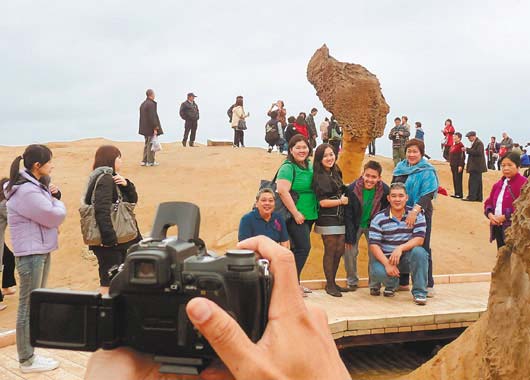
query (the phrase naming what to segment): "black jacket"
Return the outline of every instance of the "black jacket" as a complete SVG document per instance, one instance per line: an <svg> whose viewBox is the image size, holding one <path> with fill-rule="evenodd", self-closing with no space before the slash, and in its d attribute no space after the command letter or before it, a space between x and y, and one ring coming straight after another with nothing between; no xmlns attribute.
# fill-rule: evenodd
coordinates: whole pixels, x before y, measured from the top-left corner
<svg viewBox="0 0 530 380"><path fill-rule="evenodd" d="M157 129L157 134L162 135L163 133L157 112L157 103L153 100L149 98L145 98L147 99L141 104L140 109L139 130L139 134L147 137L152 136L155 129Z"/></svg>
<svg viewBox="0 0 530 380"><path fill-rule="evenodd" d="M348 196L349 201L345 208L345 228L346 226L345 242L351 244L356 244L356 238L360 225L362 214L362 205L360 200L353 191L358 180L357 180L348 186L346 192L346 196ZM387 197L389 193L389 186L381 181L383 191L378 210L380 211L388 207L389 203Z"/></svg>
<svg viewBox="0 0 530 380"><path fill-rule="evenodd" d="M192 103L186 100L181 104L179 113L181 118L187 121L194 121L199 120L199 110L197 104L194 102Z"/></svg>
<svg viewBox="0 0 530 380"><path fill-rule="evenodd" d="M484 151L485 153L483 142L477 138L472 144L470 148L466 148L466 152L468 156L467 164L466 169L467 173L475 172L482 173L487 172L487 168Z"/></svg>
<svg viewBox="0 0 530 380"><path fill-rule="evenodd" d="M101 233L102 240L102 244L116 249L126 249L134 243L138 242L141 238L140 234L130 242L118 244L116 234L112 224L110 215L111 205L118 200L118 192L112 176L109 174L104 174L100 180L95 190L95 205L94 203L96 221ZM137 203L138 197L134 184L127 179L127 186L120 186L123 201L133 203ZM85 199L85 204L91 204L91 199L97 177L89 185Z"/></svg>

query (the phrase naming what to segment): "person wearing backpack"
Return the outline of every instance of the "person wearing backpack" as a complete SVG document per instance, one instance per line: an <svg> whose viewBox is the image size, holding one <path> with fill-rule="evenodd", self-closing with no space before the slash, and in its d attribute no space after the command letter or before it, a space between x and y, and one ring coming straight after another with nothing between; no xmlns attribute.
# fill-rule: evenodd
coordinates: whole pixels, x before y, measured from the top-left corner
<svg viewBox="0 0 530 380"><path fill-rule="evenodd" d="M269 146L268 149L268 153L271 153L274 146L277 146L280 153L283 153L283 146L285 141L282 137L282 130L280 121L278 119L278 112L279 111L275 110L270 112L271 119L266 123L265 128L265 140Z"/></svg>
<svg viewBox="0 0 530 380"><path fill-rule="evenodd" d="M231 107L231 111L230 115L231 119L231 126L234 131L234 136L233 147L244 147L244 131L246 128L245 119L249 116L248 112L246 115L243 106L243 97L239 95L236 99L236 103Z"/></svg>
<svg viewBox="0 0 530 380"><path fill-rule="evenodd" d="M337 160L338 160L340 148L342 140L342 133L341 128L334 117L335 116L331 116L330 125L329 123L328 132L328 139L329 137L328 143L332 146Z"/></svg>

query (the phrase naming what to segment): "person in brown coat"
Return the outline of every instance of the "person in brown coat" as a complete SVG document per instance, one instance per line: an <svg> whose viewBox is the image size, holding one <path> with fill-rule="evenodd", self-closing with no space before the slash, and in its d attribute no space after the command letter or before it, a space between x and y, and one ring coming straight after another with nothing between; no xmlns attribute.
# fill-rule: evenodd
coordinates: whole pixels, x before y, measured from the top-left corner
<svg viewBox="0 0 530 380"><path fill-rule="evenodd" d="M482 173L487 172L487 167L486 165L484 145L480 139L476 135L476 131L470 131L465 135L472 144L466 151L468 158L466 169L467 173L469 173L468 194L467 198L463 198L462 200L467 201L482 202L483 196Z"/></svg>

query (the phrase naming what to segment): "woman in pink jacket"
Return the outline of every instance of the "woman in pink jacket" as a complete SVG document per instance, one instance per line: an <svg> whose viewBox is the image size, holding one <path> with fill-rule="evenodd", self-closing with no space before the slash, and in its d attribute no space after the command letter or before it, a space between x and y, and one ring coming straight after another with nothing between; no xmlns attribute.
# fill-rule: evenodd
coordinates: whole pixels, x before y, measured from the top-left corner
<svg viewBox="0 0 530 380"><path fill-rule="evenodd" d="M527 183L528 179L519 173L520 161L520 155L512 151L500 159L500 163L503 176L499 181L494 184L490 193L484 204L485 215L490 220L490 242L496 240L498 249L505 245L505 229L511 225L511 217L514 212L514 202L520 195L522 187Z"/></svg>
<svg viewBox="0 0 530 380"><path fill-rule="evenodd" d="M58 228L66 216L66 210L64 204L59 200L61 195L57 187L49 183L49 176L53 168L51 150L43 145L29 145L21 156L16 157L11 166L9 181L4 190L7 200L8 222L17 269L20 279L19 301L16 326L16 340L20 369L24 373L49 371L58 367L59 363L53 359L34 354L34 349L30 343L29 312L30 295L31 291L37 288L45 287L50 265L50 253L58 248ZM23 161L24 170L20 170L20 161Z"/></svg>

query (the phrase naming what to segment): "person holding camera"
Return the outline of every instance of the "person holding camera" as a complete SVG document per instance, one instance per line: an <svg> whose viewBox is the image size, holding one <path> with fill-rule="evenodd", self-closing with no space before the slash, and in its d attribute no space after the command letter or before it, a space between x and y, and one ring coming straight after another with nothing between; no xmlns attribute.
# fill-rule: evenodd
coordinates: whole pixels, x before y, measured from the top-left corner
<svg viewBox="0 0 530 380"><path fill-rule="evenodd" d="M111 220L111 206L119 201L118 186L124 202L137 203L138 197L134 184L129 180L118 174L122 164L121 153L117 147L110 145L105 145L98 148L96 152L92 171L87 182L87 188L83 198L86 205L90 205L94 194L94 205L96 222L101 234L102 245L98 246L89 246L97 258L100 283L100 294L108 294L110 282L108 271L113 266L123 264L128 247L142 239L139 230L136 238L128 242L118 244L118 239Z"/></svg>
<svg viewBox="0 0 530 380"><path fill-rule="evenodd" d="M34 144L27 147L22 155L15 158L11 165L9 181L4 191L7 200L8 222L16 265L20 280L19 302L17 314L16 331L16 340L20 370L24 373L51 371L59 366L59 362L53 359L34 354L34 348L30 342L30 294L32 290L46 287L50 264L50 253L58 248L58 227L64 221L66 214L65 205L60 200L61 194L58 188L49 182L49 177L53 169L52 160L52 152L47 146ZM20 170L20 161L23 161L24 170Z"/></svg>
<svg viewBox="0 0 530 380"><path fill-rule="evenodd" d="M392 142L392 147L394 167L396 167L398 163L405 159L405 146L407 142L410 135L410 131L401 123L401 119L398 117L394 118L395 125L390 131L388 137Z"/></svg>
<svg viewBox="0 0 530 380"><path fill-rule="evenodd" d="M321 234L324 247L323 267L326 280L325 292L333 297L342 297L341 292L346 292L350 289L338 286L335 281L336 274L345 249L345 239L344 206L348 204L348 198L344 194L345 187L342 180L342 173L336 162L333 148L328 144L320 144L315 151L314 164L313 189L315 192L319 205L318 217L315 227L315 232Z"/></svg>
<svg viewBox="0 0 530 380"><path fill-rule="evenodd" d="M345 380L351 378L340 356L328 326L327 317L324 311L318 307L305 304L298 290L297 269L291 252L265 236L258 236L239 242L237 248L253 250L261 257L270 261L270 266L274 281L267 325L263 336L257 343L253 343L238 324L235 319L215 303L205 298L197 297L187 303L186 312L191 322L210 343L224 364L214 364L202 371L200 378L205 380L226 379L246 380L251 379L288 379L292 380L321 379L330 379ZM155 363L150 356L140 354L128 348L121 348L112 350L99 350L89 358L85 379L92 380L106 378L134 380L147 379L160 379L159 364ZM163 374L165 379L182 379L177 375Z"/></svg>

